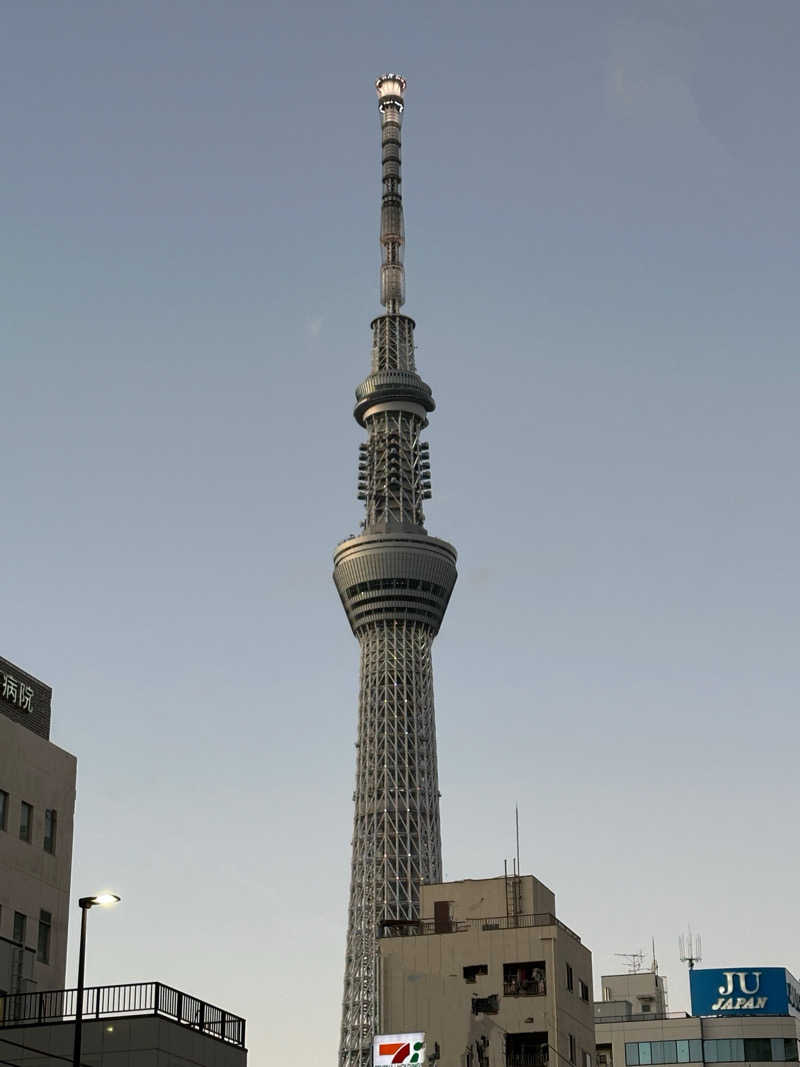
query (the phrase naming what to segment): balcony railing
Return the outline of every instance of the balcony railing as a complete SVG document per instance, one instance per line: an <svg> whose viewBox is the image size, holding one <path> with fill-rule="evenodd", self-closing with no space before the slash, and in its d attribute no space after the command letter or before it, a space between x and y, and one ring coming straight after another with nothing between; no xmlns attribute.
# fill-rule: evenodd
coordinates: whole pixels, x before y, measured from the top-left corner
<svg viewBox="0 0 800 1067"><path fill-rule="evenodd" d="M506 1054L506 1067L547 1067L548 1063L548 1048L542 1050L532 1051L508 1051Z"/></svg>
<svg viewBox="0 0 800 1067"><path fill-rule="evenodd" d="M545 980L520 980L515 978L513 979L504 980L504 995L511 997L534 996L542 996L546 995L546 984Z"/></svg>
<svg viewBox="0 0 800 1067"><path fill-rule="evenodd" d="M158 982L94 987L84 990L82 1012L84 1020L107 1017L156 1015L170 1019L212 1037L245 1048L245 1020L195 997ZM77 989L68 989L19 994L0 997L0 1028L74 1021L77 1004Z"/></svg>
<svg viewBox="0 0 800 1067"><path fill-rule="evenodd" d="M684 1012L656 1012L632 1013L620 1015L606 1016L598 1013L599 1003L595 1002L595 1025L608 1023L662 1021L670 1019L683 1019L692 1017ZM759 1015L765 1014L759 1011Z"/></svg>
<svg viewBox="0 0 800 1067"><path fill-rule="evenodd" d="M555 926L580 943L578 935L549 912L525 915L448 920L443 922L432 919L408 920L387 920L383 923L379 936L383 938L465 932L475 928L482 931L506 930L544 926Z"/></svg>

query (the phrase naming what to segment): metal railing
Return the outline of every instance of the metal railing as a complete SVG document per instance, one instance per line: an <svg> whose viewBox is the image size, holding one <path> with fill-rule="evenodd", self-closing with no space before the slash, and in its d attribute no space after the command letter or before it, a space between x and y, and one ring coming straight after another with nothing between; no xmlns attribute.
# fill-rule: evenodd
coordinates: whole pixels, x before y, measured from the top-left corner
<svg viewBox="0 0 800 1067"><path fill-rule="evenodd" d="M543 980L521 980L516 978L512 979L504 980L504 996L514 997L535 996L542 996L546 995L546 982Z"/></svg>
<svg viewBox="0 0 800 1067"><path fill-rule="evenodd" d="M92 987L84 990L82 1015L85 1023L94 1017L155 1015L170 1019L208 1035L243 1048L245 1039L245 1019L157 981L122 985ZM77 1002L77 989L68 989L18 994L0 997L0 1028L74 1021Z"/></svg>
<svg viewBox="0 0 800 1067"><path fill-rule="evenodd" d="M384 938L465 932L472 929L484 931L507 930L545 926L555 926L579 942L579 936L551 913L539 913L524 915L493 917L437 921L433 919L407 920L388 920L383 923L379 936Z"/></svg>
<svg viewBox="0 0 800 1067"><path fill-rule="evenodd" d="M683 1012L658 1012L632 1013L621 1015L605 1016L598 1013L598 1004L595 1004L595 1012L594 1021L596 1025L607 1023L634 1022L661 1021L671 1019L683 1019L692 1017L687 1013Z"/></svg>
<svg viewBox="0 0 800 1067"><path fill-rule="evenodd" d="M530 1052L522 1052L508 1051L506 1054L506 1067L547 1067L549 1061L548 1056L548 1048L543 1050Z"/></svg>

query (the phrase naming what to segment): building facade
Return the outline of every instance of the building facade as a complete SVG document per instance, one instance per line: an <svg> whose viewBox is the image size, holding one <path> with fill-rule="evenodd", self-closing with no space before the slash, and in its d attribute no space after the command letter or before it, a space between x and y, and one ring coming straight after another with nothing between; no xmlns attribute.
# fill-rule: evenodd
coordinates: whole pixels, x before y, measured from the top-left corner
<svg viewBox="0 0 800 1067"><path fill-rule="evenodd" d="M639 1000L639 993L658 984L659 976L651 974L608 976L601 978L604 1000L595 1005L595 1018L598 1067L648 1067L663 1064L754 1064L797 1061L800 1036L800 987L792 975L783 968L749 968L695 969L690 972L692 1014L669 1012L655 1000L649 1005Z"/></svg>
<svg viewBox="0 0 800 1067"><path fill-rule="evenodd" d="M429 450L421 436L434 405L431 389L416 373L413 320L400 312L406 295L403 262L404 226L401 190L401 126L406 82L401 76L390 74L377 79L382 149L382 196L380 222L381 266L381 302L386 310L372 322L372 361L370 373L356 390L355 418L368 437L359 447L358 495L366 507L361 534L338 545L334 558L334 580L361 653L355 805L340 1052L340 1067L371 1067L373 1039L378 1027L377 931L384 920L410 920L420 917L420 888L441 880L441 847L431 651L456 579L456 552L450 544L429 536L424 526L423 502L431 496Z"/></svg>
<svg viewBox="0 0 800 1067"><path fill-rule="evenodd" d="M595 1059L591 954L578 936L556 918L554 893L536 878L525 876L462 881L423 886L421 893L422 913L429 918L409 922L385 921L379 938L380 1024L382 1035L416 1032L425 1034L426 1058L446 1067L592 1067Z"/></svg>
<svg viewBox="0 0 800 1067"><path fill-rule="evenodd" d="M52 693L50 687L5 659L0 658L0 995L27 992L34 989L62 989L65 981L76 777L76 758L49 741Z"/></svg>

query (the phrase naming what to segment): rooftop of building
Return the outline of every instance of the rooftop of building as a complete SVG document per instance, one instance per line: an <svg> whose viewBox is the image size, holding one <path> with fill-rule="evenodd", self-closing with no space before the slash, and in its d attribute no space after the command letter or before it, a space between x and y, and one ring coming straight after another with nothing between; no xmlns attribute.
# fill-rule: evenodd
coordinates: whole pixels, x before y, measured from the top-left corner
<svg viewBox="0 0 800 1067"><path fill-rule="evenodd" d="M86 988L84 992L82 1013L85 1020L112 1019L151 1016L158 1016L223 1043L245 1049L245 1019L166 984L153 981ZM74 1024L77 1002L77 989L49 990L7 995L0 1001L0 1035L10 1029L67 1023Z"/></svg>
<svg viewBox="0 0 800 1067"><path fill-rule="evenodd" d="M580 937L556 917L555 897L552 891L534 876L515 874L476 879L467 879L423 885L421 891L421 918L413 920L385 920L379 933L382 938L454 934L475 930L484 932L554 926L580 943Z"/></svg>

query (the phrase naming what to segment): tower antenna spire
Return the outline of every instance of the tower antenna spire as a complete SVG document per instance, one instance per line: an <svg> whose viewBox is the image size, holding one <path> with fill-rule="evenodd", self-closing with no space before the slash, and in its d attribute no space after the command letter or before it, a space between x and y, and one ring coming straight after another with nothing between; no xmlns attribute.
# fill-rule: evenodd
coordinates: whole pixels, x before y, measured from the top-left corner
<svg viewBox="0 0 800 1067"><path fill-rule="evenodd" d="M379 937L419 928L421 887L442 881L441 844L431 650L456 580L456 551L449 543L429 536L424 526L423 502L431 497L429 449L420 437L435 406L429 386L417 374L414 355L414 320L400 312L405 298L403 259L404 232L401 187L401 131L406 81L397 73L377 78L381 139L382 191L380 223L380 298L385 312L372 321L372 356L370 373L356 389L355 419L367 434L359 448L358 495L365 508L361 534L338 544L334 554L334 581L361 652L355 808L339 1067L372 1067L372 1045L380 1020L378 965Z"/></svg>
<svg viewBox="0 0 800 1067"><path fill-rule="evenodd" d="M403 261L404 236L404 219L401 188L401 130L406 82L402 76L395 74L384 74L376 80L381 121L382 173L382 188L380 239L382 250L382 260L380 278L380 301L390 314L397 313L405 301L405 277Z"/></svg>

